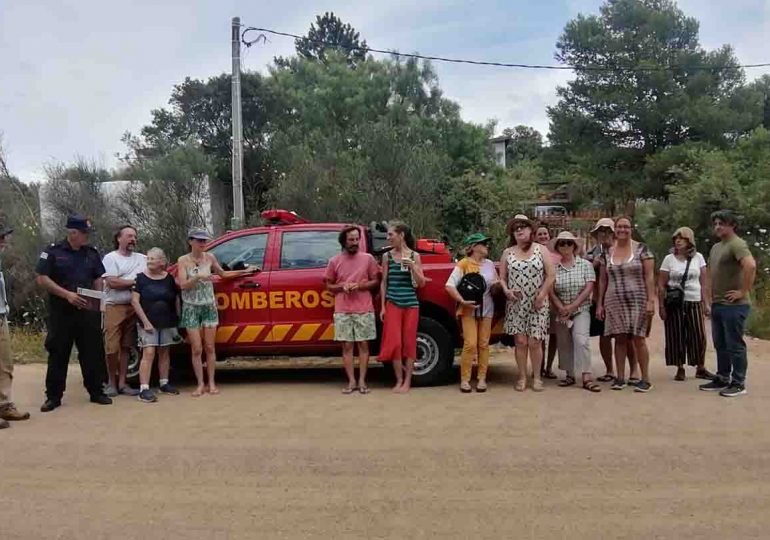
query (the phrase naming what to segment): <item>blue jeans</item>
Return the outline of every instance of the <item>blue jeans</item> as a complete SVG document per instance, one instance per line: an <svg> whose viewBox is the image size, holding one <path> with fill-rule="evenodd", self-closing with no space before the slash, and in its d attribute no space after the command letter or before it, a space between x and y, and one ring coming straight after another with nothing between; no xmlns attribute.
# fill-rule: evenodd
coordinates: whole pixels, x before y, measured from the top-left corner
<svg viewBox="0 0 770 540"><path fill-rule="evenodd" d="M712 336L717 356L717 379L725 383L737 384L743 386L745 382L748 362L746 345L744 339L746 321L751 307L747 304L738 305L720 304L712 304Z"/></svg>

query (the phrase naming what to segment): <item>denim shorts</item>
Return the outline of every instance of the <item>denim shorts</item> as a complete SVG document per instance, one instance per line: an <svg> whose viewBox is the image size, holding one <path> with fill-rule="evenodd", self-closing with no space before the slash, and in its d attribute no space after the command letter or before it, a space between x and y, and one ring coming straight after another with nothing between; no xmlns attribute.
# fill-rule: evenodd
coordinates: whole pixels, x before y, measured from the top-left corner
<svg viewBox="0 0 770 540"><path fill-rule="evenodd" d="M176 328L169 328L155 329L151 331L146 331L141 325L137 325L138 341L139 348L152 347L168 347L182 342L182 339Z"/></svg>

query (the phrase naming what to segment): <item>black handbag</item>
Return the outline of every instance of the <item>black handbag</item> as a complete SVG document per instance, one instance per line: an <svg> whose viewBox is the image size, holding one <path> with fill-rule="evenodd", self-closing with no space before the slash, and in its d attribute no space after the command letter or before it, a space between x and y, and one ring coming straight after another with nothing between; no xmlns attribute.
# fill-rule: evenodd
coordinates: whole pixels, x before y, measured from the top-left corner
<svg viewBox="0 0 770 540"><path fill-rule="evenodd" d="M474 302L477 306L477 313L483 313L483 297L487 287L484 277L478 272L468 273L463 275L457 287L457 291L464 300Z"/></svg>
<svg viewBox="0 0 770 540"><path fill-rule="evenodd" d="M666 292L664 300L665 307L667 311L672 311L682 309L685 301L685 285L689 275L689 269L692 261L692 257L688 257L684 273L680 284L673 287L669 286L666 288Z"/></svg>

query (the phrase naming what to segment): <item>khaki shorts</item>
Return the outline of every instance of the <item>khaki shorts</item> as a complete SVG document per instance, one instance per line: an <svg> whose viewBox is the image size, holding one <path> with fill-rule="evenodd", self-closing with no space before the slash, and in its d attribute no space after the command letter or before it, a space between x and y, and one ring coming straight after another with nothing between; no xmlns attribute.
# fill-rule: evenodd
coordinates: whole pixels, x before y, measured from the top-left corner
<svg viewBox="0 0 770 540"><path fill-rule="evenodd" d="M376 337L376 324L375 315L372 311L367 313L334 313L335 341L342 342L361 342L374 340Z"/></svg>
<svg viewBox="0 0 770 540"><path fill-rule="evenodd" d="M132 305L117 304L106 306L104 321L104 329L105 351L107 355L119 354L121 350L131 348L137 346L137 338L136 329L137 319Z"/></svg>

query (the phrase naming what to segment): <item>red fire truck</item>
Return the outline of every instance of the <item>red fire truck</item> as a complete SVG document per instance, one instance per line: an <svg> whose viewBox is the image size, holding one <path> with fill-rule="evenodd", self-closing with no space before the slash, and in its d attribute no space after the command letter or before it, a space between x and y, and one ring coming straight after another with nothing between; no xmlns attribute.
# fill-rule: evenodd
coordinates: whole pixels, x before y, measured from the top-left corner
<svg viewBox="0 0 770 540"><path fill-rule="evenodd" d="M338 236L345 223L310 223L288 211L271 210L263 213L264 226L230 232L210 242L206 249L214 254L225 270L243 268L247 265L257 265L263 270L255 275L224 281L213 277L220 320L216 338L218 358L241 357L287 356L295 357L340 355L342 347L334 341L333 313L334 295L325 290L323 276L329 259L340 252ZM418 357L415 365L414 382L419 385L434 385L448 382L451 376L455 350L462 342L459 325L455 317L455 304L445 291L445 283L454 265L451 254L442 242L420 239L416 249L421 255L425 274L431 281L417 293L420 300L420 317L418 331ZM371 253L379 260L386 247L386 224L372 223L369 227L361 226L362 240L361 249ZM501 326L499 320L492 335L499 337Z"/></svg>

